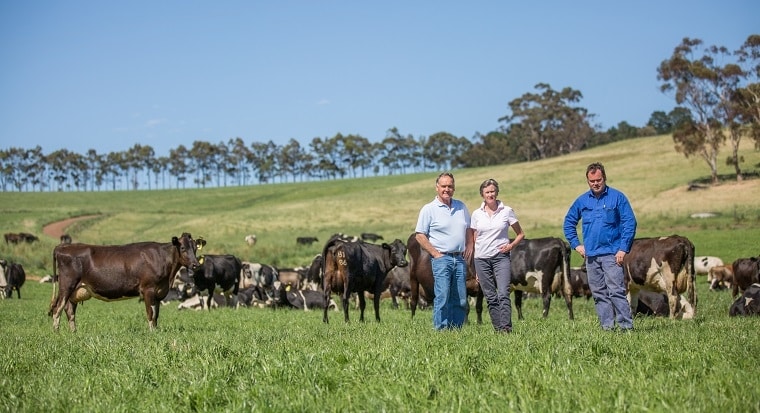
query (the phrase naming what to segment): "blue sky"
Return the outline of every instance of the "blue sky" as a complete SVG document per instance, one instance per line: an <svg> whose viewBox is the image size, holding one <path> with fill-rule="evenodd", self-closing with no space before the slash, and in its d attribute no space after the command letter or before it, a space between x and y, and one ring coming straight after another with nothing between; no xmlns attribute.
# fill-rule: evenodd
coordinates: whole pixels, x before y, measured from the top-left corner
<svg viewBox="0 0 760 413"><path fill-rule="evenodd" d="M393 126L403 135L426 136L443 131L468 138L500 128L499 118L508 114L508 102L546 82L556 91L568 86L584 94L580 104L596 116L604 130L623 121L643 127L654 110L670 111L675 105L673 98L660 92L655 69L686 36L736 50L750 34L760 33L760 3L755 0L717 1L690 0L590 1L220 1L10 1L0 1L0 148L42 146L44 154L63 148L84 154L89 148L101 153L127 150L136 143L152 146L160 157L182 144L189 148L195 140L219 143L239 136L247 143L272 141L282 146L292 138L306 147L314 137L327 138L339 133L361 135L374 142L382 140Z"/></svg>

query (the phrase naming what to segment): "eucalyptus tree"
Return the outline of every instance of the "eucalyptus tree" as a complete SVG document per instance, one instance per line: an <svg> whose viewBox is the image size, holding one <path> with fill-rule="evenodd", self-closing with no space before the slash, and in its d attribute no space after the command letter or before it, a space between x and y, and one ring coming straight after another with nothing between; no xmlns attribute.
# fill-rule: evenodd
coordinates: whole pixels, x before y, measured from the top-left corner
<svg viewBox="0 0 760 413"><path fill-rule="evenodd" d="M121 174L120 172L126 169L125 165L127 164L125 152L110 152L106 155L105 160L101 167L103 179L106 181L110 178L112 190L116 190L117 183L120 183Z"/></svg>
<svg viewBox="0 0 760 413"><path fill-rule="evenodd" d="M124 162L127 174L131 172L132 176L131 179L127 176L128 180L131 181L133 191L139 189L139 174L144 171L147 175L148 181L148 189L150 189L150 175L152 171L152 165L155 160L155 151L151 146L147 145L135 144L134 146L126 151L124 155Z"/></svg>
<svg viewBox="0 0 760 413"><path fill-rule="evenodd" d="M476 133L473 139L474 141L469 149L462 152L460 156L461 163L463 167L470 167L489 166L519 162L518 154L518 150L519 143L511 136L502 131L496 130L483 135Z"/></svg>
<svg viewBox="0 0 760 413"><path fill-rule="evenodd" d="M549 84L539 83L535 87L540 93L527 93L509 102L510 114L497 119L507 124L502 130L509 134L514 134L515 138L521 142L521 151L527 161L546 158L576 151L583 147L587 141L594 134L594 129L591 124L592 115L583 107L575 106L583 97L580 91L567 87L559 91L553 90Z"/></svg>
<svg viewBox="0 0 760 413"><path fill-rule="evenodd" d="M161 156L156 158L155 158L151 164L150 168L154 175L155 183L157 190L159 187L159 180L161 183L161 188L164 189L166 188L165 176L170 164L170 158Z"/></svg>
<svg viewBox="0 0 760 413"><path fill-rule="evenodd" d="M197 186L205 188L207 182L211 181L211 171L214 170L214 166L216 147L208 142L204 141L194 141L192 147L189 151L189 160L196 175L194 182Z"/></svg>
<svg viewBox="0 0 760 413"><path fill-rule="evenodd" d="M14 188L20 192L26 188L30 182L30 177L27 172L33 163L45 163L30 156L30 152L24 148L16 147L12 147L0 152L0 169L2 176L2 183L3 191L7 190L9 186Z"/></svg>
<svg viewBox="0 0 760 413"><path fill-rule="evenodd" d="M47 155L45 160L49 167L49 176L56 184L57 191L62 191L66 188L71 188L71 177L70 173L72 165L73 152L70 151L64 148L55 151Z"/></svg>
<svg viewBox="0 0 760 413"><path fill-rule="evenodd" d="M96 149L89 149L84 157L85 169L85 182L89 182L90 191L94 191L97 186L99 190L103 183L103 178L99 171L104 160L103 156L97 153Z"/></svg>
<svg viewBox="0 0 760 413"><path fill-rule="evenodd" d="M360 135L350 134L342 137L341 145L344 162L350 176L357 177L357 169L361 171L361 177L365 177L365 173L372 163L372 145L368 139Z"/></svg>
<svg viewBox="0 0 760 413"><path fill-rule="evenodd" d="M237 137L227 142L227 172L234 178L238 185L245 185L250 175L249 164L251 161L251 151L241 137Z"/></svg>
<svg viewBox="0 0 760 413"><path fill-rule="evenodd" d="M727 161L734 166L737 180L742 179L738 149L742 134L738 126L741 120L740 113L732 100L748 76L737 62L721 63L728 60L732 53L724 46L705 46L701 39L684 38L680 44L676 46L671 57L661 62L657 70L658 80L662 81L660 88L663 93L673 93L677 104L689 110L691 119L678 125L673 136L677 151L683 153L687 158L693 155L700 156L709 166L712 184L718 183L718 158L721 147L729 138L732 148L732 156Z"/></svg>
<svg viewBox="0 0 760 413"><path fill-rule="evenodd" d="M188 149L183 144L178 147L170 150L169 159L169 173L175 178L176 184L176 188L179 188L181 183L183 189L186 188L187 176L193 172L191 165L189 165L190 154Z"/></svg>
<svg viewBox="0 0 760 413"><path fill-rule="evenodd" d="M337 150L338 136L342 138L342 135L338 134L335 137L322 139L318 137L313 138L309 146L314 157L313 172L315 177L326 179L334 178L345 175L345 170L342 169L341 163L340 154Z"/></svg>
<svg viewBox="0 0 760 413"><path fill-rule="evenodd" d="M423 151L425 158L429 160L439 171L450 170L455 156L459 153L459 144L457 137L447 132L439 132L429 136Z"/></svg>
<svg viewBox="0 0 760 413"><path fill-rule="evenodd" d="M271 140L266 143L254 142L251 144L252 154L252 168L255 175L257 176L259 183L265 183L273 181L278 169L277 160L278 146Z"/></svg>
<svg viewBox="0 0 760 413"><path fill-rule="evenodd" d="M735 53L738 57L739 64L742 65L748 83L743 87L737 89L731 99L731 101L737 112L737 119L739 124L743 125L749 135L754 141L754 145L756 149L760 150L760 35L754 34L749 36L743 45Z"/></svg>
<svg viewBox="0 0 760 413"><path fill-rule="evenodd" d="M26 150L24 155L23 162L20 166L22 172L25 176L26 181L30 186L33 191L36 186L41 192L47 184L45 177L47 168L44 155L41 146L38 145L33 148Z"/></svg>
<svg viewBox="0 0 760 413"><path fill-rule="evenodd" d="M305 163L307 154L298 141L292 138L287 143L281 147L278 153L278 162L283 180L286 180L288 174L292 177L293 182L295 182L297 177L301 177L302 181L304 173L307 168Z"/></svg>

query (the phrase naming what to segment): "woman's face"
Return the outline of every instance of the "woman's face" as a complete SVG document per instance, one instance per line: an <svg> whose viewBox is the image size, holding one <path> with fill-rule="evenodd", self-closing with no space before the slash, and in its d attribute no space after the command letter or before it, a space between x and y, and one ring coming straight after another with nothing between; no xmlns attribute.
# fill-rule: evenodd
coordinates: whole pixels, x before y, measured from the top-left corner
<svg viewBox="0 0 760 413"><path fill-rule="evenodd" d="M489 185L485 187L484 187L481 195L482 195L483 199L488 203L493 202L497 199L498 195L498 191L495 186L496 185Z"/></svg>

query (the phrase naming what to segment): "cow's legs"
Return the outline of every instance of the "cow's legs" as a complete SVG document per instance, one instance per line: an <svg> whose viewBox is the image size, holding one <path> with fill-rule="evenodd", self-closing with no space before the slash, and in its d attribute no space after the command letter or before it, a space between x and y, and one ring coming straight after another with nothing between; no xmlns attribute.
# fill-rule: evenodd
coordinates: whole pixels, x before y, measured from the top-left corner
<svg viewBox="0 0 760 413"><path fill-rule="evenodd" d="M571 293L569 293L563 289L562 292L563 293L567 308L568 308L569 320L573 320L574 318L573 308L572 301L573 298Z"/></svg>
<svg viewBox="0 0 760 413"><path fill-rule="evenodd" d="M547 318L549 312L551 300L551 289L545 289L542 296L543 307L542 314L542 318Z"/></svg>
<svg viewBox="0 0 760 413"><path fill-rule="evenodd" d="M77 303L72 302L67 300L64 307L68 320L70 329L72 332L76 332L75 312L76 314Z"/></svg>
<svg viewBox="0 0 760 413"><path fill-rule="evenodd" d="M325 302L323 317L323 321L324 323L328 323L328 310L330 301L331 293L329 286L325 285L324 292L324 304Z"/></svg>
<svg viewBox="0 0 760 413"><path fill-rule="evenodd" d="M363 291L359 291L361 292L357 293L359 299L360 315L360 322L364 322L364 312L366 307L366 303L365 296Z"/></svg>
<svg viewBox="0 0 760 413"><path fill-rule="evenodd" d="M376 293L373 298L374 309L375 313L375 317L377 322L380 322L380 317L379 313L380 305L380 297L381 293Z"/></svg>
<svg viewBox="0 0 760 413"><path fill-rule="evenodd" d="M523 292L520 290L515 289L514 291L515 295L515 306L517 310L519 320L523 320L522 305Z"/></svg>
<svg viewBox="0 0 760 413"><path fill-rule="evenodd" d="M341 303L343 308L344 314L344 320L345 322L349 322L349 310L350 294L346 290L341 297Z"/></svg>

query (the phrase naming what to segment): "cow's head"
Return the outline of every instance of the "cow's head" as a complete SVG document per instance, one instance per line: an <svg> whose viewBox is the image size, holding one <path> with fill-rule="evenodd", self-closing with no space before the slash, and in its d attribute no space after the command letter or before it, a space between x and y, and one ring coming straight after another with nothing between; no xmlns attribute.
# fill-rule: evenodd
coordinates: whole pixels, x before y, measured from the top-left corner
<svg viewBox="0 0 760 413"><path fill-rule="evenodd" d="M185 266L190 270L195 270L201 265L196 255L196 251L200 251L207 242L201 237L195 241L189 233L184 233L179 237L172 237L172 244L178 249L180 256L180 264Z"/></svg>
<svg viewBox="0 0 760 413"><path fill-rule="evenodd" d="M392 266L404 267L408 265L408 262L405 257L406 256L407 248L405 244L399 239L395 239L391 244L383 243L382 248L390 250L391 262Z"/></svg>

